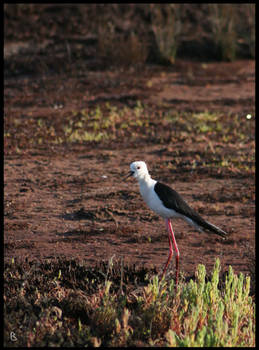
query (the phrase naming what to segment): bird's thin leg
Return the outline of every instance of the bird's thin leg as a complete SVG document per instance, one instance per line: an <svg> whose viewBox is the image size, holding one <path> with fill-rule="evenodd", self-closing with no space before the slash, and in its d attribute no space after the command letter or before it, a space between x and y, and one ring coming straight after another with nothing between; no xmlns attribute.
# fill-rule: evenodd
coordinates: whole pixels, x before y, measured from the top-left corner
<svg viewBox="0 0 259 350"><path fill-rule="evenodd" d="M176 279L176 286L178 283L179 267L179 259L180 255L178 247L176 241L175 236L173 231L172 226L170 219L167 219L167 221L168 231L170 232L169 237L171 233L171 235L176 255L176 276L175 281Z"/></svg>
<svg viewBox="0 0 259 350"><path fill-rule="evenodd" d="M167 268L171 259L173 254L173 250L170 234L170 230L168 228L168 219L166 219L166 223L168 231L169 248L169 255L167 261L163 270L162 278L164 276Z"/></svg>

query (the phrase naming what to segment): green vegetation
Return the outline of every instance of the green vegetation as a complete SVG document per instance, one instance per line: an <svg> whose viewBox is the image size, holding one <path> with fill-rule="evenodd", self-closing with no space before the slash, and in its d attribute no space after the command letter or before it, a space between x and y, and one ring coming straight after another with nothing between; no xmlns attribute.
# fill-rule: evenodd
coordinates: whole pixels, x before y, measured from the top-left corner
<svg viewBox="0 0 259 350"><path fill-rule="evenodd" d="M138 102L135 108L131 109L124 107L121 111L115 106L111 106L108 102L102 110L98 105L95 110L90 111L86 110L77 111L73 111L71 117L64 124L64 142L73 142L96 141L96 142L108 140L112 140L117 138L117 130L124 130L136 127L137 126L148 126L148 121L142 114L144 110L140 102Z"/></svg>
<svg viewBox="0 0 259 350"><path fill-rule="evenodd" d="M6 148L16 153L21 153L23 149L48 147L57 145L84 144L100 144L121 143L134 142L138 145L143 142L148 143L166 144L192 141L204 144L204 152L193 152L193 158L191 164L181 164L184 157L184 150L171 153L175 160L169 165L174 171L178 168L194 171L205 168L210 171L214 170L219 176L222 169L226 168L231 173L235 174L240 172L249 174L253 174L255 170L254 158L255 160L253 133L251 128L255 118L248 119L239 115L225 115L221 113L212 113L208 112L198 113L177 113L167 109L159 113L153 110L152 106L144 105L138 101L134 107L118 107L109 103L90 109L75 110L68 112L59 112L55 119L28 116L23 122L17 117L6 116L5 131L4 135ZM233 155L232 145L239 145L238 149ZM252 147L246 147L246 153L243 148L249 143ZM221 152L224 146L225 151Z"/></svg>
<svg viewBox="0 0 259 350"><path fill-rule="evenodd" d="M171 138L176 141L183 140L191 137L197 140L204 140L204 137L209 136L211 140L217 139L218 143L242 142L243 143L250 141L251 137L250 126L252 121L238 115L226 115L219 113L174 113L170 109L158 114L152 110L152 106L143 105L139 100L135 106L130 108L125 106L121 109L108 103L102 106L98 105L93 109L72 110L70 113L61 113L55 119L28 117L21 122L20 118L16 117L6 116L6 130L4 135L7 141L11 141L12 137L12 132L16 131L16 136L14 141L22 143L26 140L32 145L36 146L44 143L51 144L95 142L99 142L107 140L120 140L127 138L133 139L158 140L163 141L161 134L165 134L164 130L159 131L164 127L169 131L171 130ZM28 140L26 138L28 127L32 128L33 133Z"/></svg>
<svg viewBox="0 0 259 350"><path fill-rule="evenodd" d="M182 309L179 313L179 319L181 332L175 330L175 325L169 329L166 336L170 346L196 346L200 347L219 346L225 347L240 346L253 346L255 341L253 328L252 324L254 319L254 311L252 299L249 295L250 283L250 277L246 278L245 283L243 273L236 277L230 265L225 281L225 285L222 291L218 290L219 276L219 260L217 260L212 274L211 281L206 283L205 278L206 271L204 265L199 265L196 274L197 282L190 281L182 290Z"/></svg>
<svg viewBox="0 0 259 350"><path fill-rule="evenodd" d="M150 276L145 269L136 270L119 264L108 263L108 267L104 264L90 269L82 263L61 260L54 263L45 262L40 265L13 262L5 266L4 277L5 282L4 295L5 324L4 328L5 346L157 346L255 346L255 305L250 294L250 277L236 276L230 266L224 279L220 277L220 263L217 259L209 280L206 276L205 266L199 264L194 278L187 283L182 279L176 290L173 280L159 282L157 275ZM17 339L13 345L10 340L10 332L14 332Z"/></svg>

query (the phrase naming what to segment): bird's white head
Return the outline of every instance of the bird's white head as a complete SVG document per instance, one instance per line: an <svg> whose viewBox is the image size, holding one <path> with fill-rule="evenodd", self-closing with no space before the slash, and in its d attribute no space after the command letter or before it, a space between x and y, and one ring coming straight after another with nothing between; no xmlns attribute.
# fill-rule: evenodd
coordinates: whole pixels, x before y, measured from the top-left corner
<svg viewBox="0 0 259 350"><path fill-rule="evenodd" d="M143 161L135 161L130 164L130 174L138 180L144 179L145 178L149 175L146 163Z"/></svg>

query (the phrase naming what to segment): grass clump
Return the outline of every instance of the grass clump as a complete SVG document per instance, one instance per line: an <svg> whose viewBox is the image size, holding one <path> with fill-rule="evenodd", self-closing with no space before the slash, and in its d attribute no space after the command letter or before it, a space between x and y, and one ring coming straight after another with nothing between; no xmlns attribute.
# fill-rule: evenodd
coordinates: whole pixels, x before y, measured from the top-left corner
<svg viewBox="0 0 259 350"><path fill-rule="evenodd" d="M119 137L131 132L134 137L134 130L144 126L148 126L149 121L145 115L143 106L139 100L133 108L125 107L121 110L107 102L104 107L97 106L92 110L82 110L73 112L71 116L66 121L63 128L64 132L64 142L72 143L79 142L79 143L86 142L93 142L91 141L99 142L109 140L115 140Z"/></svg>
<svg viewBox="0 0 259 350"><path fill-rule="evenodd" d="M197 281L191 280L188 285L183 286L181 297L181 301L182 311L179 307L179 321L180 325L179 330L175 330L175 326L173 323L166 334L168 345L173 346L197 346L201 347L218 346L254 346L255 342L254 315L254 307L252 299L249 295L250 285L250 276L245 279L242 273L238 276L234 274L230 265L224 286L221 290L218 288L219 278L219 260L217 260L212 273L211 281L205 282L205 276L206 274L204 265L199 265L197 269L196 276Z"/></svg>
<svg viewBox="0 0 259 350"><path fill-rule="evenodd" d="M174 280L159 280L156 274L150 280L143 269L138 270L125 266L122 275L121 264L114 263L112 269L100 265L90 269L80 263L64 261L59 261L38 266L13 263L6 266L5 273L4 306L5 313L4 342L6 346L140 346L255 346L255 305L250 294L250 277L246 277L241 273L238 277L230 266L224 281L219 277L220 263L217 259L210 278L206 277L205 265L198 265L195 277L187 283L182 279L179 286L175 288ZM12 344L10 337L10 331L16 335L16 343Z"/></svg>

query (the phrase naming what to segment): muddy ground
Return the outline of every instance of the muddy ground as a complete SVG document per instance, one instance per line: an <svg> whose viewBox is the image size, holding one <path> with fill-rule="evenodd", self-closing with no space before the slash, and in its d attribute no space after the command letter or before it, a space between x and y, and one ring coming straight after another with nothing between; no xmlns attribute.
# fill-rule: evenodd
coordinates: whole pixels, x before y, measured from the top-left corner
<svg viewBox="0 0 259 350"><path fill-rule="evenodd" d="M39 261L61 257L68 259L82 259L92 266L101 260L122 259L127 263L156 268L160 271L168 256L168 240L164 221L148 209L140 197L138 186L134 179L123 181L122 177L129 169L129 164L135 160L145 160L153 177L172 186L204 217L230 234L225 241L213 234L196 232L184 222L175 220L173 224L180 253L180 269L187 276L192 276L198 263L204 263L208 271L213 267L216 257L220 257L223 272L231 264L236 272L250 273L253 264L255 244L255 180L254 175L255 61L243 61L212 63L178 61L170 67L147 65L143 67L97 70L90 69L86 62L79 66L70 63L71 68L60 72L42 70L22 73L21 63L26 55L26 49L5 44L5 57L8 63L15 55L18 69L14 75L12 65L6 65L5 86L4 225L4 251L5 261L25 259ZM107 108L107 102L119 111L126 107L128 112L121 116L125 123L131 121L128 128L119 121L108 130L108 137L87 141L66 140L61 127L81 111L94 111ZM52 140L57 134L60 138L59 145ZM44 124L49 133L43 131Z"/></svg>

